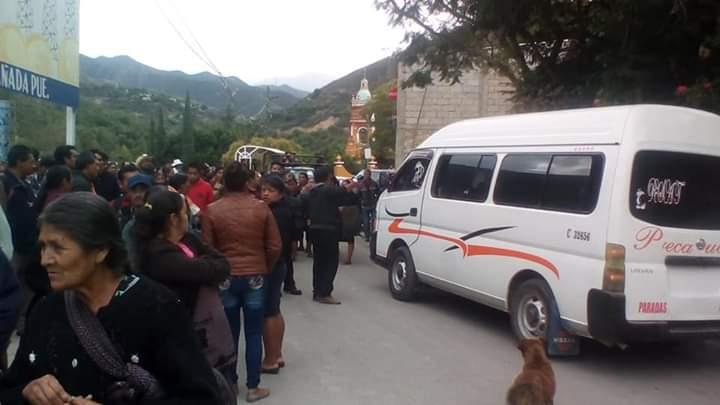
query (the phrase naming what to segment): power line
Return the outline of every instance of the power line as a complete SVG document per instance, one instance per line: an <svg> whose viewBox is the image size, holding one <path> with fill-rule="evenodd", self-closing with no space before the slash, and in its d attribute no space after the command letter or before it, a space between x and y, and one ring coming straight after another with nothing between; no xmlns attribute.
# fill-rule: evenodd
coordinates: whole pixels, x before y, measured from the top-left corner
<svg viewBox="0 0 720 405"><path fill-rule="evenodd" d="M176 3L171 1L170 3L175 10L180 20L190 37L194 42L206 60L209 64L217 73L221 78L224 82L224 77L217 66L205 50L194 34L190 26L179 8Z"/></svg>
<svg viewBox="0 0 720 405"><path fill-rule="evenodd" d="M210 57L195 35L178 7L174 5L176 13L188 34L195 44L195 46L189 42L160 4L159 0L155 0L155 4L167 22L190 51L208 67L218 78L222 86L227 93L228 99L228 109L232 111L234 104L234 99L236 91L232 89L228 81ZM172 1L169 2L172 6Z"/></svg>
<svg viewBox="0 0 720 405"><path fill-rule="evenodd" d="M212 61L207 60L190 44L182 33L172 21L160 4L158 0L155 0L155 3L161 13L171 27L182 41L193 53L197 57L207 66L215 73L222 77L222 76L218 70L211 62Z"/></svg>

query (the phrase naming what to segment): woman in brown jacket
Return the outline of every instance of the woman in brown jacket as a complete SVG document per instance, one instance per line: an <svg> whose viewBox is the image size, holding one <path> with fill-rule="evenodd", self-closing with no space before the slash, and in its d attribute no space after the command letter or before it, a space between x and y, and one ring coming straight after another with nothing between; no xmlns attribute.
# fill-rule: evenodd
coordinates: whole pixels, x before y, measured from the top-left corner
<svg viewBox="0 0 720 405"><path fill-rule="evenodd" d="M207 242L226 256L231 266L231 278L229 287L222 293L223 304L228 318L236 345L240 334L240 312L242 309L246 340L247 402L254 402L268 396L270 391L259 387L262 358L262 332L263 328L266 278L281 254L282 242L278 227L271 211L267 206L248 191L247 184L253 175L237 162L233 162L225 169L224 178L225 194L223 198L209 206L207 210L202 216L202 226L203 234Z"/></svg>

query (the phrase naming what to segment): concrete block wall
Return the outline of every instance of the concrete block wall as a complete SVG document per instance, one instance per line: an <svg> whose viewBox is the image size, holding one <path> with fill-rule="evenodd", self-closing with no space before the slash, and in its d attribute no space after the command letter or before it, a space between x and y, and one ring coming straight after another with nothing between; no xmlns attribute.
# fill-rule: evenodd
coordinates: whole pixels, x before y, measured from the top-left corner
<svg viewBox="0 0 720 405"><path fill-rule="evenodd" d="M434 132L449 124L465 119L509 113L513 104L508 100L509 96L503 92L513 89L510 82L494 72L484 73L480 70L466 72L462 77L461 83L454 85L440 81L438 76L433 76L434 84L423 89L415 88L399 89L397 105L396 167L400 164L408 152L417 146ZM407 79L412 72L410 67L398 64L398 77L400 82Z"/></svg>

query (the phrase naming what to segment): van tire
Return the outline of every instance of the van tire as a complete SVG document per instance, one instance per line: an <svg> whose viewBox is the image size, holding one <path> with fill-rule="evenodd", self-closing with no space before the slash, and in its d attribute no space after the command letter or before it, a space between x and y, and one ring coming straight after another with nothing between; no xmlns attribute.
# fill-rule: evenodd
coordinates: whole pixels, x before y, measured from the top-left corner
<svg viewBox="0 0 720 405"><path fill-rule="evenodd" d="M510 311L510 319L513 332L518 340L535 337L542 337L546 338L547 332L550 328L551 316L550 306L555 305L553 296L549 287L545 281L539 278L533 278L523 282L515 289L511 292Z"/></svg>
<svg viewBox="0 0 720 405"><path fill-rule="evenodd" d="M388 284L392 297L401 301L413 301L417 296L419 283L411 253L407 247L402 246L394 250L390 264L388 274Z"/></svg>

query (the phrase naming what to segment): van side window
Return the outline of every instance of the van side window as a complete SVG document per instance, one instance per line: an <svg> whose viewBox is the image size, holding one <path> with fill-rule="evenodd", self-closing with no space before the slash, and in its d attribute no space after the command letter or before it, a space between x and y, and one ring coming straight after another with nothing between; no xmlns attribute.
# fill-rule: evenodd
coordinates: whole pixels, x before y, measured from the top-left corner
<svg viewBox="0 0 720 405"><path fill-rule="evenodd" d="M588 213L593 211L598 199L602 176L604 161L602 155L548 154L510 154L503 160L498 178L494 196L496 204L569 212Z"/></svg>
<svg viewBox="0 0 720 405"><path fill-rule="evenodd" d="M514 155L510 154L503 160L496 186L494 198L498 204L540 208L548 170L552 158L551 154L520 154Z"/></svg>
<svg viewBox="0 0 720 405"><path fill-rule="evenodd" d="M575 212L591 212L594 208L597 201L603 164L602 157L598 155L591 156L585 155L555 155L550 166L542 205L545 209Z"/></svg>
<svg viewBox="0 0 720 405"><path fill-rule="evenodd" d="M483 202L487 199L493 174L497 160L496 155L468 154L457 154L453 155L445 155L440 158L432 190L432 197L466 201Z"/></svg>
<svg viewBox="0 0 720 405"><path fill-rule="evenodd" d="M418 158L412 158L405 162L405 163L394 177L391 189L392 192L404 191L408 191L420 189L426 176L428 167L431 159L424 157L420 157Z"/></svg>

